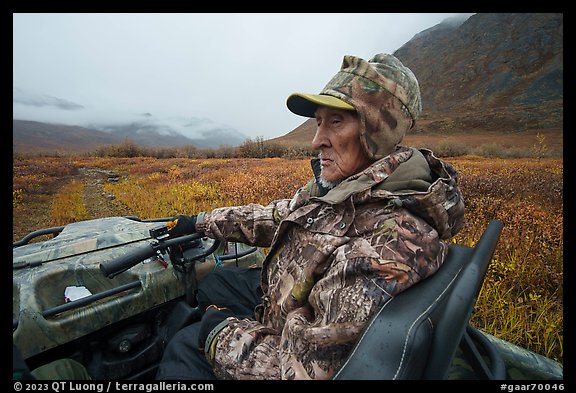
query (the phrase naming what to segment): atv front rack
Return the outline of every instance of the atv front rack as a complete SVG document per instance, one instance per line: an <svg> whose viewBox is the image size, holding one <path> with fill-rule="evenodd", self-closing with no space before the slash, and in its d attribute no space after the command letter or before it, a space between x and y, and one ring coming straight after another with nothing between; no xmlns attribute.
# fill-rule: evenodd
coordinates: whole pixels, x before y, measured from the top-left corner
<svg viewBox="0 0 576 393"><path fill-rule="evenodd" d="M20 350L24 359L35 357L79 339L83 339L128 320L181 300L188 301L194 284L218 266L261 266L264 256L261 250L244 244L219 242L196 234L161 240L150 237L150 230L169 219L142 220L132 217L106 217L33 232L13 244L13 341ZM66 288L74 286L88 289L89 295L69 302L65 297ZM46 234L55 236L45 241L29 243L32 239Z"/></svg>

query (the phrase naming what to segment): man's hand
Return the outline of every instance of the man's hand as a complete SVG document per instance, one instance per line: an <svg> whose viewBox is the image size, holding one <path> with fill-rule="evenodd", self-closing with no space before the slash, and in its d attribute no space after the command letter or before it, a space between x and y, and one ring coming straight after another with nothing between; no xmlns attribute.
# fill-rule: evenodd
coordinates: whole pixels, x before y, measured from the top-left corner
<svg viewBox="0 0 576 393"><path fill-rule="evenodd" d="M168 229L168 234L172 237L186 235L196 233L196 227L197 215L190 216L178 215L175 220L167 222L165 225Z"/></svg>

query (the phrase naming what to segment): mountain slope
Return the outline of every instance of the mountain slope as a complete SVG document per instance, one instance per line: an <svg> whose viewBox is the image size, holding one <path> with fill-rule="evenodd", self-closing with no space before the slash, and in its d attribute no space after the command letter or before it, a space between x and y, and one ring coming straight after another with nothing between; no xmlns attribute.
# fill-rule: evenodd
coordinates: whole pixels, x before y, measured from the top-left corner
<svg viewBox="0 0 576 393"><path fill-rule="evenodd" d="M421 82L425 106L431 111L444 111L465 106L469 108L490 107L503 107L511 105L533 105L549 100L562 99L563 51L563 14L516 14L475 14L461 25L454 28L449 26L429 33L422 32L396 51L395 55L417 74Z"/></svg>
<svg viewBox="0 0 576 393"><path fill-rule="evenodd" d="M191 138L187 137L176 131L169 126L160 122L139 121L123 124L100 126L83 127L23 120L13 120L13 152L18 153L86 153L95 151L99 147L111 144L118 144L127 139L141 146L148 147L162 147L191 145L201 148L219 148L223 146L238 146L247 138L235 130L216 127L196 132L199 137Z"/></svg>
<svg viewBox="0 0 576 393"><path fill-rule="evenodd" d="M13 120L13 152L18 153L39 153L71 151L80 152L90 152L103 145L114 144L122 142L122 137L105 132L82 127L43 123L41 122L22 120Z"/></svg>

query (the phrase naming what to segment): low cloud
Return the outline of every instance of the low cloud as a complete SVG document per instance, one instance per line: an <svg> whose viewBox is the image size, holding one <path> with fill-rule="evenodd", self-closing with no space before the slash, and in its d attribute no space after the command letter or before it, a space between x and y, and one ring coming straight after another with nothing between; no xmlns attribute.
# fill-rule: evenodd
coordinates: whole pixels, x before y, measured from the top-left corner
<svg viewBox="0 0 576 393"><path fill-rule="evenodd" d="M63 110L81 110L86 108L84 106L68 100L47 95L42 95L26 92L19 88L13 87L13 103L37 107L51 107Z"/></svg>

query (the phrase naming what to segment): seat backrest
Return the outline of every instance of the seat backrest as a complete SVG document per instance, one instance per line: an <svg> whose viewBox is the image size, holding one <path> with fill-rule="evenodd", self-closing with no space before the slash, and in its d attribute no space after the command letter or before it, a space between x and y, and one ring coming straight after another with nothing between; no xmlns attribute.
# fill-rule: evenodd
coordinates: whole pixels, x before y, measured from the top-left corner
<svg viewBox="0 0 576 393"><path fill-rule="evenodd" d="M487 268L491 260L502 229L502 222L494 220L488 226L483 235L474 248L461 245L450 245L447 257L440 269L433 275L398 295L385 304L369 322L344 364L335 375L333 379L440 379L444 378L463 335L482 285Z"/></svg>

